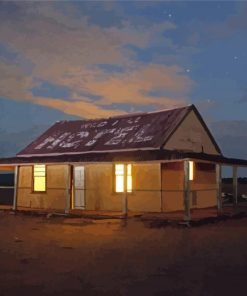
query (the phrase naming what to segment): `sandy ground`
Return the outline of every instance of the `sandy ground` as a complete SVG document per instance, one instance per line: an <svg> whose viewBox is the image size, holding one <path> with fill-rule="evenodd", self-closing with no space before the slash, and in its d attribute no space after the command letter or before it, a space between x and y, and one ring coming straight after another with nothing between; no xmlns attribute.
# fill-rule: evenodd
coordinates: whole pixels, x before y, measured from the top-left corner
<svg viewBox="0 0 247 296"><path fill-rule="evenodd" d="M36 217L21 215L12 215L0 211L0 295L110 295L160 295L247 295L247 218L231 220L193 228L177 227L151 228L145 223L131 219L126 223L121 220L92 220Z"/></svg>

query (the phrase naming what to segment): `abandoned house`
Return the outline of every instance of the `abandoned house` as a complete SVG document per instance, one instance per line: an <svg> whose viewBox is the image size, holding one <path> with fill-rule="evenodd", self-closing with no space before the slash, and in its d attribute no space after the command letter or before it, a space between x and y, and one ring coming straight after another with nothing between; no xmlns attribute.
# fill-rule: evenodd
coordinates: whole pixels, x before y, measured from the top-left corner
<svg viewBox="0 0 247 296"><path fill-rule="evenodd" d="M220 214L222 210L221 189L221 165L228 165L233 167L234 187L234 198L237 203L237 166L247 166L247 160L227 158L223 156L220 149L195 106L191 105L184 107L147 113L131 114L103 119L67 121L57 122L13 158L0 158L0 170L14 170L14 184L13 197L10 203L14 210L39 209L50 211L62 211L68 213L74 210L89 211L104 211L121 212L125 214L132 212L164 212L183 211L185 220L189 220L191 209L216 207ZM0 192L0 206L1 204L1 190Z"/></svg>

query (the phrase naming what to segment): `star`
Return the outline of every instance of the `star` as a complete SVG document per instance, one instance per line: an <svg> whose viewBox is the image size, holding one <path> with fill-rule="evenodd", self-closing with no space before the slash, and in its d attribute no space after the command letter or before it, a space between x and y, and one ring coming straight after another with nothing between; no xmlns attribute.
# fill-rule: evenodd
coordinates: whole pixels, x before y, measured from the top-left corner
<svg viewBox="0 0 247 296"><path fill-rule="evenodd" d="M238 56L234 56L234 60L237 60L238 58Z"/></svg>
<svg viewBox="0 0 247 296"><path fill-rule="evenodd" d="M188 74L191 70L190 69L186 69L186 71Z"/></svg>
<svg viewBox="0 0 247 296"><path fill-rule="evenodd" d="M172 16L171 12L169 15L168 13L168 17L171 18Z"/></svg>

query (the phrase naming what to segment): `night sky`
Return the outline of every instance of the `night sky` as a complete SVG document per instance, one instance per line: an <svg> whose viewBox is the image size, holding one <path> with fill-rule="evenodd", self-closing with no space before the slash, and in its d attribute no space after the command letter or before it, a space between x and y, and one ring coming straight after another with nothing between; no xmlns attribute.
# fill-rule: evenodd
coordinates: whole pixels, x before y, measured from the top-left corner
<svg viewBox="0 0 247 296"><path fill-rule="evenodd" d="M194 103L201 113L227 156L247 158L247 10L247 2L184 2L99 2L19 2L0 2L0 156L6 156L15 153L55 121L64 119L89 118L101 117L130 112L149 111Z"/></svg>

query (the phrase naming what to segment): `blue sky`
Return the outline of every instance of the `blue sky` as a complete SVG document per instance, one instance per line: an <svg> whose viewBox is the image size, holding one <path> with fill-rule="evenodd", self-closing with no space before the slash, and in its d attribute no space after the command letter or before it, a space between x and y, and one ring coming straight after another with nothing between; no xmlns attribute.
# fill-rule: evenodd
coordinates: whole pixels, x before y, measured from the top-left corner
<svg viewBox="0 0 247 296"><path fill-rule="evenodd" d="M215 133L217 138L226 137L234 137L237 126L247 126L246 118L247 102L247 6L246 2L216 1L150 2L146 1L98 2L18 2L0 2L0 129L9 132L25 131L33 126L50 124L58 119L86 118L101 117L129 112L148 111L194 103ZM227 152L233 156L247 156L247 152L238 152L229 146ZM242 141L246 141L246 133L241 132Z"/></svg>

